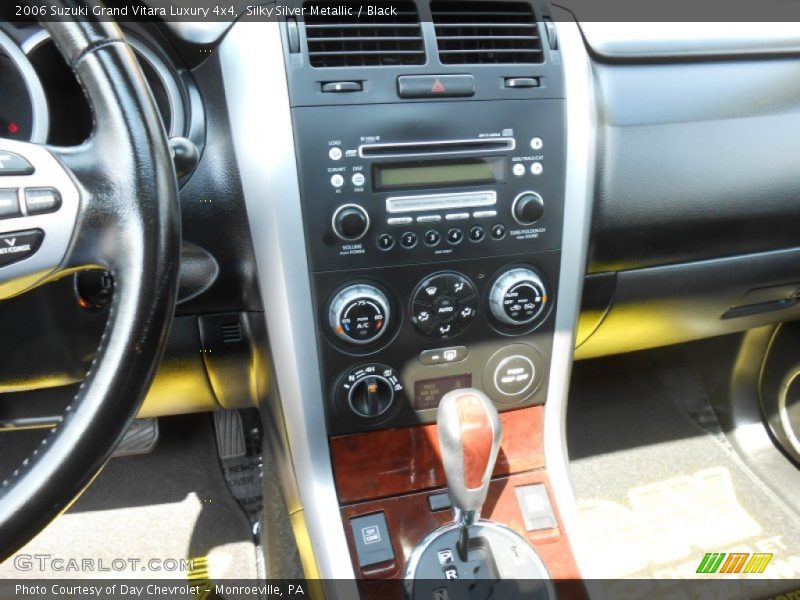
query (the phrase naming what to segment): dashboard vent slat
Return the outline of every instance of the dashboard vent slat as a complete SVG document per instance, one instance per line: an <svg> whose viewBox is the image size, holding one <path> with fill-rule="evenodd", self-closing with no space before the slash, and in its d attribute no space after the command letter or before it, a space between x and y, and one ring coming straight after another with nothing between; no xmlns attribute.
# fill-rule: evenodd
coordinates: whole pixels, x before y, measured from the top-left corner
<svg viewBox="0 0 800 600"><path fill-rule="evenodd" d="M401 1L392 4L397 14L390 16L366 16L360 4L338 1L335 5L322 2L304 2L305 26L309 60L312 67L390 66L423 65L426 58L419 16L414 1ZM340 14L349 8L352 14L326 15L321 9L336 8Z"/></svg>
<svg viewBox="0 0 800 600"><path fill-rule="evenodd" d="M440 61L444 64L503 64L542 63L544 59L543 47L533 8L529 2L516 1L468 0L435 0L430 4L435 29Z"/></svg>

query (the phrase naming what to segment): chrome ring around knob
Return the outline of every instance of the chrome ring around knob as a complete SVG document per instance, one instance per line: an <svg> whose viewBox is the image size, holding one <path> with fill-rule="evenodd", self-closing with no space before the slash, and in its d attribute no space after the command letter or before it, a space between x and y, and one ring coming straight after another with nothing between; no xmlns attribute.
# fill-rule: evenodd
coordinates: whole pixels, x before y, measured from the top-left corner
<svg viewBox="0 0 800 600"><path fill-rule="evenodd" d="M531 269L520 267L510 270L499 277L491 288L489 299L490 310L495 319L504 324L516 327L528 325L533 322L541 315L547 300L547 291L544 283L539 275ZM534 293L538 292L539 301L538 306L533 314L522 319L515 319L508 314L505 309L506 296L516 288L525 283L532 288Z"/></svg>
<svg viewBox="0 0 800 600"><path fill-rule="evenodd" d="M512 204L512 216L517 223L524 226L532 225L542 218L544 211L544 201L541 195L534 191L526 191L517 195ZM533 202L538 209L538 214L535 218L529 219L523 216L519 205L521 201L526 201Z"/></svg>
<svg viewBox="0 0 800 600"><path fill-rule="evenodd" d="M363 238L368 232L370 228L371 222L369 214L361 205L349 203L339 206L333 214L331 220L331 224L334 234L343 241L350 242L354 242ZM359 235L353 237L349 237L343 234L340 230L340 224L339 220L341 213L347 210L352 210L360 213L364 221L363 228Z"/></svg>
<svg viewBox="0 0 800 600"><path fill-rule="evenodd" d="M390 302L386 295L375 286L367 284L356 284L341 290L331 301L329 311L329 324L333 333L340 339L350 344L365 345L374 342L382 336L388 328L389 320L391 316ZM382 315L381 324L378 331L374 335L361 339L353 337L347 333L348 328L345 322L349 308L355 308L354 304L363 300L367 306L372 306L377 315Z"/></svg>

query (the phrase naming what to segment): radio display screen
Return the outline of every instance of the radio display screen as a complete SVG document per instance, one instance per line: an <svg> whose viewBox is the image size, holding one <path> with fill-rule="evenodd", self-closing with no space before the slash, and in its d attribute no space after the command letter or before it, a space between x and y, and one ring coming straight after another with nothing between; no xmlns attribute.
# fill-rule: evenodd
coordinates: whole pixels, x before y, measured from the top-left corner
<svg viewBox="0 0 800 600"><path fill-rule="evenodd" d="M439 160L435 161L425 160L409 162L374 164L372 181L375 191L384 191L408 189L498 183L505 181L505 159L499 158L474 158Z"/></svg>

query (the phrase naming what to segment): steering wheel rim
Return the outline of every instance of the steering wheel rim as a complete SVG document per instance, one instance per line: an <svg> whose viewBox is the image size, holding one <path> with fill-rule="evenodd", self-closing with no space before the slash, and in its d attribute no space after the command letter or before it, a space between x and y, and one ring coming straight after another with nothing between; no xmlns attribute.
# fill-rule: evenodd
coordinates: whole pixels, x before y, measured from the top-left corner
<svg viewBox="0 0 800 600"><path fill-rule="evenodd" d="M163 125L134 55L116 24L90 20L43 23L80 82L91 106L94 122L93 135L81 147L59 148L0 139L0 153L13 153L33 165L34 173L3 177L3 187L19 188L20 217L0 221L0 238L12 249L24 233L40 231L41 237L30 256L0 268L0 299L19 294L48 281L85 268L104 268L114 276L115 288L107 322L96 357L63 418L19 468L0 484L0 563L13 554L73 502L100 471L136 415L151 382L165 346L177 296L181 236L177 183ZM45 187L60 192L61 207L45 214L27 204L25 190ZM56 0L50 4L86 6L91 16L94 0Z"/></svg>

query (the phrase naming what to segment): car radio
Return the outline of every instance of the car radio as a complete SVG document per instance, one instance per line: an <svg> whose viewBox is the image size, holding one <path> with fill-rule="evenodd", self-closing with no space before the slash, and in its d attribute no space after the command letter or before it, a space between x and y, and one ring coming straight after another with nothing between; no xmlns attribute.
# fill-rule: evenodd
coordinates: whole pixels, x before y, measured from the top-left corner
<svg viewBox="0 0 800 600"><path fill-rule="evenodd" d="M300 168L303 209L312 271L325 271L399 264L412 264L544 250L559 249L563 210L564 162L562 101L539 99L533 112L529 101L508 101L504 112L486 111L480 102L431 103L427 105L373 105L349 107L296 107L294 113Z"/></svg>

